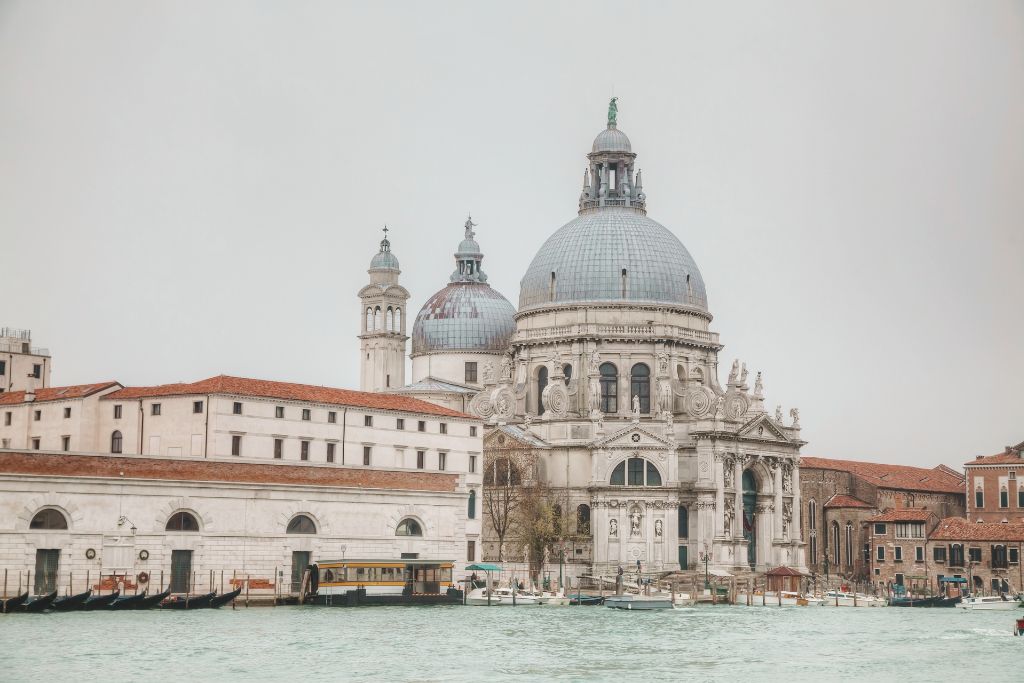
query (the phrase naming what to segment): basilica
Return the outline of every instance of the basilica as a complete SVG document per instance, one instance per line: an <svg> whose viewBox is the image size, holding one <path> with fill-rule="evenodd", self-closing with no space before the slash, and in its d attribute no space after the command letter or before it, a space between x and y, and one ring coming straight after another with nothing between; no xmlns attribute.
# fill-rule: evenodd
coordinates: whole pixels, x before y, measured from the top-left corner
<svg viewBox="0 0 1024 683"><path fill-rule="evenodd" d="M540 247L521 280L518 309L488 284L472 218L466 221L449 282L422 306L412 322L411 378L405 378L408 292L399 284L400 267L387 237L370 263L370 283L360 291L362 389L408 394L485 420L484 463L494 463L514 453L527 468L523 480L534 478L560 495L575 558L596 571L638 562L656 572L699 568L734 573L785 565L806 571L800 521L799 452L802 445L798 410L766 409L763 376L736 359L722 368L726 383L720 381L719 354L723 346L712 324L705 283L697 264L674 232L647 216L648 201L629 138L618 126L617 101L611 100L606 126L593 140L578 201L578 215L556 231ZM484 523L485 556L496 557L492 523Z"/></svg>

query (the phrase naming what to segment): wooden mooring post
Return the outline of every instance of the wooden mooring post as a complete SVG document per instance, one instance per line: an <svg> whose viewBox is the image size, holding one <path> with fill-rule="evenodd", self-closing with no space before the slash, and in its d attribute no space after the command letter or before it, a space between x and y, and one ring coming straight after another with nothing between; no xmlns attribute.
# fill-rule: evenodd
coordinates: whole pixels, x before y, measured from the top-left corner
<svg viewBox="0 0 1024 683"><path fill-rule="evenodd" d="M250 575L247 574L246 578L245 591L245 607L248 608L249 606L249 593Z"/></svg>

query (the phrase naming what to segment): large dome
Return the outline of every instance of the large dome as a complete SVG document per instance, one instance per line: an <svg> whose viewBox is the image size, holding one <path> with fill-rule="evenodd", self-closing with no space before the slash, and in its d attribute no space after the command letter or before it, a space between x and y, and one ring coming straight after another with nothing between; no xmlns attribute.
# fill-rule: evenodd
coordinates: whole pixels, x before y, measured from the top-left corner
<svg viewBox="0 0 1024 683"><path fill-rule="evenodd" d="M697 265L685 247L673 233L637 209L605 206L597 210L585 211L554 233L539 250L521 281L519 311L552 304L624 302L682 305L707 310L705 286Z"/></svg>
<svg viewBox="0 0 1024 683"><path fill-rule="evenodd" d="M430 298L417 315L412 332L412 355L441 351L505 352L515 329L514 317L515 309L508 300L484 282L452 282Z"/></svg>

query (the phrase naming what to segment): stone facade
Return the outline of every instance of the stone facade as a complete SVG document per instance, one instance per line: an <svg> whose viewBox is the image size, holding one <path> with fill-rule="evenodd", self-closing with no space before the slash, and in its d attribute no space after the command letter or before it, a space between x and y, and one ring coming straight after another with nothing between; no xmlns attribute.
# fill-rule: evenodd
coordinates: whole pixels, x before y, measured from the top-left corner
<svg viewBox="0 0 1024 683"><path fill-rule="evenodd" d="M52 365L50 354L47 349L32 346L31 331L4 327L0 329L0 393L14 391L32 390L49 387Z"/></svg>
<svg viewBox="0 0 1024 683"><path fill-rule="evenodd" d="M1024 442L1016 446L1006 447L1002 453L989 456L979 456L975 459L964 464L966 480L967 517L974 521L1024 523L1024 446Z"/></svg>
<svg viewBox="0 0 1024 683"><path fill-rule="evenodd" d="M985 594L1016 593L1024 588L1024 569L1021 564L1021 558L1024 553L1024 524L979 522L960 518L943 519L930 535L927 545L927 577L934 588L940 576L965 577L972 592Z"/></svg>

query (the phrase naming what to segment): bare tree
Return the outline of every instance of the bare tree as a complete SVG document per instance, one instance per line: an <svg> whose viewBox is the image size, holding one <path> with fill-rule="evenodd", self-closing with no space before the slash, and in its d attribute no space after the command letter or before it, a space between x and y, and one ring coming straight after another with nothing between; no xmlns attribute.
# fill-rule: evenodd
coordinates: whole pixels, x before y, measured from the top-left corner
<svg viewBox="0 0 1024 683"><path fill-rule="evenodd" d="M494 532L498 543L498 561L504 561L504 545L517 518L518 512L523 499L521 474L517 465L512 457L495 457L492 461L484 463L487 468L484 479L483 501L486 518Z"/></svg>

